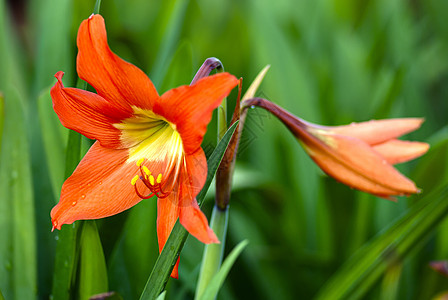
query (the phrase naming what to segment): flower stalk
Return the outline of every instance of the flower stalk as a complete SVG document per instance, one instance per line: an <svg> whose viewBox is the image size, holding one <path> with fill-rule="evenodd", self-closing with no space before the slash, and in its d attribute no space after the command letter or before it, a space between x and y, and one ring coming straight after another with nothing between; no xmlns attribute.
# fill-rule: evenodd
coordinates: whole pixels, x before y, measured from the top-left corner
<svg viewBox="0 0 448 300"><path fill-rule="evenodd" d="M210 72L216 69L219 72L223 72L224 70L223 66L220 60L214 57L211 57L206 59L195 75L190 85L192 85L198 81L200 79L206 77L210 74Z"/></svg>
<svg viewBox="0 0 448 300"><path fill-rule="evenodd" d="M101 0L96 0L96 3L95 4L93 13L95 14L99 14L101 4Z"/></svg>
<svg viewBox="0 0 448 300"><path fill-rule="evenodd" d="M198 282L196 292L195 299L200 299L210 281L220 268L222 261L225 244L225 240L227 229L227 223L229 212L228 208L229 204L233 175L237 152L247 112L243 107L240 102L242 87L242 79L240 79L237 101L232 119L232 124L239 119L238 127L230 142L219 167L216 177L216 186L215 205L213 209L210 225L220 240L221 244L213 244L205 245L204 253ZM254 97L254 95L270 66L266 66L258 75L248 89L242 100Z"/></svg>
<svg viewBox="0 0 448 300"><path fill-rule="evenodd" d="M212 216L210 222L210 226L220 241L220 244L207 244L204 246L204 250L195 296L195 300L201 299L202 296L214 275L219 271L222 263L228 224L229 209L221 210L215 205L213 208Z"/></svg>
<svg viewBox="0 0 448 300"><path fill-rule="evenodd" d="M215 204L213 208L210 226L220 240L220 244L211 244L205 245L202 263L197 286L196 291L195 299L201 299L201 297L213 277L219 270L222 263L225 246L225 242L227 233L227 226L229 215L229 211L228 206L230 198L231 186L238 142L238 133L236 132L232 137L216 174L216 183ZM239 100L241 93L241 81L240 79L239 92L236 105L231 124L233 124L239 119L240 105ZM224 132L224 123L227 128L225 120L226 113L225 110L220 119L219 109L218 111L218 137L221 138L219 133ZM227 101L225 99L223 103Z"/></svg>

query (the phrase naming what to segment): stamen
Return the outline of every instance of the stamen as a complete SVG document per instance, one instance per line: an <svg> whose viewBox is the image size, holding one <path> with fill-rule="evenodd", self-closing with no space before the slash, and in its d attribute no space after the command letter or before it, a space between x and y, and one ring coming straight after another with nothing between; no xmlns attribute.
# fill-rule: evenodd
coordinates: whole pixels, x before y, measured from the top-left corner
<svg viewBox="0 0 448 300"><path fill-rule="evenodd" d="M131 184L135 186L137 181L139 178L139 177L140 176L136 175L132 178L131 183Z"/></svg>
<svg viewBox="0 0 448 300"><path fill-rule="evenodd" d="M148 199L152 198L155 194L156 193L151 193L145 196L142 195L138 190L136 185L134 185L135 191L138 196L142 199Z"/></svg>
<svg viewBox="0 0 448 300"><path fill-rule="evenodd" d="M136 164L139 168L141 166L144 160L144 158L140 158L137 162Z"/></svg>
<svg viewBox="0 0 448 300"><path fill-rule="evenodd" d="M149 177L149 181L152 186L154 186L155 182L153 181L155 181L153 176L151 174Z"/></svg>
<svg viewBox="0 0 448 300"><path fill-rule="evenodd" d="M157 177L156 181L159 185L162 181L162 174L159 174Z"/></svg>
<svg viewBox="0 0 448 300"><path fill-rule="evenodd" d="M144 173L148 176L152 175L151 174L151 173L147 167L146 166L142 166L142 169Z"/></svg>

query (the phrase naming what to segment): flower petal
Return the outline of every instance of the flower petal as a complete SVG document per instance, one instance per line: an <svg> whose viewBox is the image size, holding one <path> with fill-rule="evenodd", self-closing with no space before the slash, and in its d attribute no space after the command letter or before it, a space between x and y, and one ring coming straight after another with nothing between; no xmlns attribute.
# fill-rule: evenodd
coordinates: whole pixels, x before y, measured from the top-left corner
<svg viewBox="0 0 448 300"><path fill-rule="evenodd" d="M77 44L79 50L77 60L77 69L79 77L87 82L94 87L98 94L118 107L125 109L132 105L146 109L151 109L153 104L159 97L155 88L150 80L145 73L135 66L125 61L113 53L110 49L107 42L107 36L103 17L99 15L93 15L82 22L78 32Z"/></svg>
<svg viewBox="0 0 448 300"><path fill-rule="evenodd" d="M363 140L370 145L374 145L385 142L385 141L399 137L410 132L414 131L420 127L424 120L421 118L399 118L395 119L374 120L358 123L353 123L348 125L323 127L335 134L350 136Z"/></svg>
<svg viewBox="0 0 448 300"><path fill-rule="evenodd" d="M193 153L199 148L206 130L207 126L211 119L213 111L238 83L238 81L234 76L227 73L221 73L203 78L191 86L182 86L168 91L162 95L160 101L157 101L154 105L153 111L175 125L182 138L185 151L188 154Z"/></svg>
<svg viewBox="0 0 448 300"><path fill-rule="evenodd" d="M109 148L120 148L120 131L111 124L118 123L120 119L123 119L129 116L128 112L122 111L114 107L108 102L101 97L91 92L73 88L64 88L61 80L64 73L59 71L55 76L58 80L51 90L51 95L53 102L53 107L61 122L65 127L76 131L91 139L95 139L99 140L102 146Z"/></svg>
<svg viewBox="0 0 448 300"><path fill-rule="evenodd" d="M161 252L174 226L179 215L178 198L175 192L166 198L158 199L157 204L157 232L159 248L159 252ZM178 279L178 272L179 258L175 265L171 274L171 277Z"/></svg>
<svg viewBox="0 0 448 300"><path fill-rule="evenodd" d="M429 147L427 143L408 141L394 139L383 143L373 146L373 149L386 159L390 164L396 164L406 162L421 156L428 151Z"/></svg>
<svg viewBox="0 0 448 300"><path fill-rule="evenodd" d="M188 232L194 236L200 241L207 244L212 243L219 243L219 241L212 229L209 227L207 219L200 209L196 200L196 196L202 188L205 182L207 171L207 164L205 156L201 148L193 154L185 157L186 167L186 172L182 172L179 184L179 192L180 196L179 200L180 212L180 223L186 228Z"/></svg>
<svg viewBox="0 0 448 300"><path fill-rule="evenodd" d="M141 200L135 193L134 187L131 183L131 179L136 175L138 169L134 163L127 163L128 154L128 150L119 150L104 148L97 142L95 142L78 166L74 172L65 182L62 188L60 202L51 210L51 216L54 228L60 229L63 224L70 224L77 220L86 219L98 219L117 214L135 205Z"/></svg>
<svg viewBox="0 0 448 300"><path fill-rule="evenodd" d="M337 180L351 187L382 197L387 197L395 195L408 195L419 191L413 182L404 176L393 167L364 141L354 138L340 135L324 134L319 133L316 140L311 135L302 137L305 148L312 158L319 166L323 170L328 174Z"/></svg>

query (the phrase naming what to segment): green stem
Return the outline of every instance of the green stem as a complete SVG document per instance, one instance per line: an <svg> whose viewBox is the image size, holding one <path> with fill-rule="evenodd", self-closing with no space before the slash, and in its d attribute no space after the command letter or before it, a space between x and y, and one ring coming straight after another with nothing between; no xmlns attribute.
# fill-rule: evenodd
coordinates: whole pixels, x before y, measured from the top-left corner
<svg viewBox="0 0 448 300"><path fill-rule="evenodd" d="M221 105L218 107L217 114L217 131L218 144L221 139L222 139L228 128L227 123L227 97L225 97L222 101ZM220 68L217 68L217 72L220 73L220 72L224 72L224 68L222 64Z"/></svg>
<svg viewBox="0 0 448 300"><path fill-rule="evenodd" d="M218 128L218 143L222 138L223 136L227 130L227 100L226 97L218 108L217 114Z"/></svg>
<svg viewBox="0 0 448 300"><path fill-rule="evenodd" d="M217 236L220 241L220 244L213 244L205 245L203 257L197 286L196 291L195 300L200 299L205 290L209 284L210 281L213 277L218 271L221 265L223 257L223 251L225 247L225 240L227 231L227 227L229 211L228 207L224 210L219 209L215 204L213 209L212 218L211 216L210 226Z"/></svg>
<svg viewBox="0 0 448 300"><path fill-rule="evenodd" d="M96 0L96 3L95 4L93 13L95 14L99 14L101 4L101 0Z"/></svg>
<svg viewBox="0 0 448 300"><path fill-rule="evenodd" d="M203 258L196 291L195 299L200 299L210 281L220 268L222 262L225 245L225 240L227 232L227 223L229 211L227 206L223 207L216 203L213 209L212 217L210 222L210 226L220 241L220 244L213 244L205 245L204 249ZM227 130L227 98L224 98L217 111L217 133L218 143L223 137ZM221 186L217 180L216 185L216 196L224 189L227 189L227 186ZM217 72L223 72L224 69L221 63L221 68L217 68ZM221 171L221 166L219 172Z"/></svg>

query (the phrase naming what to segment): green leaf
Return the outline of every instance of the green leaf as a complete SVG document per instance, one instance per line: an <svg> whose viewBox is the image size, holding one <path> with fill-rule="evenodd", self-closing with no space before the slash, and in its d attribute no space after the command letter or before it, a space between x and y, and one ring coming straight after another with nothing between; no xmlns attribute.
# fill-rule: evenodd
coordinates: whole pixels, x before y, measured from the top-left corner
<svg viewBox="0 0 448 300"><path fill-rule="evenodd" d="M219 271L211 280L200 299L202 300L215 299L231 268L240 254L249 243L247 240L243 240L237 245L227 257L224 261Z"/></svg>
<svg viewBox="0 0 448 300"><path fill-rule="evenodd" d="M95 14L99 14L100 12L101 0L96 0L96 1L93 12Z"/></svg>
<svg viewBox="0 0 448 300"><path fill-rule="evenodd" d="M138 299L148 279L148 271L152 269L158 256L158 252L154 249L158 249L156 223L157 208L155 199L148 199L142 201L137 205L130 209L123 228L112 230L116 233L119 229L121 234L108 261L110 289L117 291L126 299Z"/></svg>
<svg viewBox="0 0 448 300"><path fill-rule="evenodd" d="M166 291L162 292L156 299L157 300L164 300L166 295Z"/></svg>
<svg viewBox="0 0 448 300"><path fill-rule="evenodd" d="M427 239L440 222L444 220L448 211L448 185L445 185L424 197L420 199L410 208L408 212L395 223L387 230L378 236L368 245L358 251L328 282L318 295L316 299L355 299L362 298L365 293L372 287L388 268L403 260L410 251Z"/></svg>
<svg viewBox="0 0 448 300"><path fill-rule="evenodd" d="M213 243L205 245L196 289L195 299L200 299L207 287L209 286L210 282L219 271L223 259L228 225L229 211L229 206L224 210L222 210L215 204L213 208L212 215L210 221L210 227L221 243L217 244Z"/></svg>
<svg viewBox="0 0 448 300"><path fill-rule="evenodd" d="M140 298L141 300L152 299L156 299L163 290L167 282L181 250L188 236L188 233L180 223L178 219L159 257L158 258ZM211 155L207 163L208 165L208 171L206 181L203 188L197 197L197 200L200 205L204 198L215 174L238 123L236 121L228 130Z"/></svg>
<svg viewBox="0 0 448 300"><path fill-rule="evenodd" d="M77 253L76 249L77 243L77 232L83 221L78 221L69 226L67 225L62 227L60 231L56 233L58 242L56 250L55 262L53 278L53 287L52 292L54 299L69 299L73 289L72 284L75 267ZM76 167L80 159L81 143L81 135L78 133L73 131L69 131L69 135L67 145L65 169L65 177L68 177Z"/></svg>
<svg viewBox="0 0 448 300"><path fill-rule="evenodd" d="M158 89L161 94L165 91L169 90L171 87L186 84L191 80L191 76L193 72L193 58L192 47L190 43L183 41L179 46L173 56L169 65L167 69L170 70L164 77L159 89Z"/></svg>
<svg viewBox="0 0 448 300"><path fill-rule="evenodd" d="M0 269L0 288L3 292L6 299L35 299L37 282L36 239L34 227L35 221L34 205L29 152L23 107L23 100L14 88L7 88L5 92L5 119L3 137L1 148L0 183L0 261L2 265Z"/></svg>
<svg viewBox="0 0 448 300"><path fill-rule="evenodd" d="M37 58L35 61L35 71L33 83L33 87L36 94L55 82L54 74L59 71L64 71L67 75L64 81L69 84L69 78L74 78L73 69L73 59L74 55L73 50L73 42L71 32L71 28L73 16L73 0L34 0L30 2L31 9L29 11L32 16L33 26L38 38L38 43L35 44Z"/></svg>
<svg viewBox="0 0 448 300"><path fill-rule="evenodd" d="M53 192L55 196L55 199L59 199L62 185L65 175L65 149L67 145L68 133L68 129L63 127L53 109L52 100L50 94L50 87L42 92L38 99L38 112L42 135L50 176Z"/></svg>
<svg viewBox="0 0 448 300"><path fill-rule="evenodd" d="M83 224L80 239L80 246L79 279L79 299L84 300L88 300L93 295L103 293L108 291L108 281L106 264L101 242L95 221L84 221Z"/></svg>
<svg viewBox="0 0 448 300"><path fill-rule="evenodd" d="M3 130L5 114L4 109L4 97L2 93L0 91L0 148L1 150L1 146L3 134Z"/></svg>
<svg viewBox="0 0 448 300"><path fill-rule="evenodd" d="M153 67L151 71L151 75L152 81L156 87L160 86L162 80L165 76L165 73L169 70L165 67L170 64L170 60L176 48L176 44L179 38L187 8L189 1L187 0L177 0L173 1L167 1L172 7L165 12L167 17L166 21L167 23L164 32L162 41Z"/></svg>
<svg viewBox="0 0 448 300"><path fill-rule="evenodd" d="M242 101L255 97L256 93L260 86L266 74L270 68L270 65L267 65L258 73L256 77L252 82L246 92L242 98Z"/></svg>

